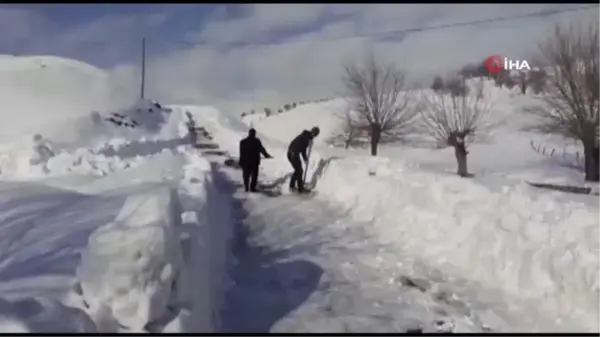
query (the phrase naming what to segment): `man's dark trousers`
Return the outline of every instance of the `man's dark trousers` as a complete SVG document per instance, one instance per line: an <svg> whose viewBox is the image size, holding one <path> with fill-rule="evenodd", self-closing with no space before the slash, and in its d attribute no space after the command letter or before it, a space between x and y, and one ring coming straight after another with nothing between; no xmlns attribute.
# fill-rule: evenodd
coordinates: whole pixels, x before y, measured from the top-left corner
<svg viewBox="0 0 600 337"><path fill-rule="evenodd" d="M245 191L250 191L248 190L256 191L257 187L257 183L259 168L260 163L251 163L243 166L242 165L243 183L244 183Z"/></svg>
<svg viewBox="0 0 600 337"><path fill-rule="evenodd" d="M287 157L292 166L294 170L290 182L290 187L292 189L297 187L299 191L304 191L303 173L303 169L301 160L300 155L296 153L288 152Z"/></svg>

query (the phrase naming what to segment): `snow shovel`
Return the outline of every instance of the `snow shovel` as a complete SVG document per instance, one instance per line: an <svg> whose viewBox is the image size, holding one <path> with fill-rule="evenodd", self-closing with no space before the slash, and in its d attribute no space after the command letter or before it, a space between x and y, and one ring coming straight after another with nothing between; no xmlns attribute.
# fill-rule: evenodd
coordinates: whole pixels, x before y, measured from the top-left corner
<svg viewBox="0 0 600 337"><path fill-rule="evenodd" d="M304 172L303 181L305 185L309 166L311 152L313 143L312 140L309 144L307 155L306 168ZM311 187L312 188L315 186Z"/></svg>

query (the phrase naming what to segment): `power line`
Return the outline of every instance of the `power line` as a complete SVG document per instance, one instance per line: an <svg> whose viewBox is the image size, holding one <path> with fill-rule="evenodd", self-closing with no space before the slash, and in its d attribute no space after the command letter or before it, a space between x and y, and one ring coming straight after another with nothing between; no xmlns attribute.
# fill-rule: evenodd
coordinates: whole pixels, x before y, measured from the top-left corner
<svg viewBox="0 0 600 337"><path fill-rule="evenodd" d="M308 42L313 43L337 41L335 40L355 39L396 34L416 33L420 32L468 26L488 23L503 22L536 17L540 17L554 15L562 13L586 10L594 8L599 8L599 5L586 6L571 8L547 10L531 13L517 15L497 17L477 20L437 25L433 26L419 27L400 29L342 36L333 37L311 38L300 38L286 43L297 43ZM216 43L208 42L180 41L175 41L176 44L180 44L192 46L208 46L213 45L217 48L243 46L249 46L274 45L278 43L268 42L234 42L224 43L220 42ZM151 46L147 38L145 38L145 47Z"/></svg>
<svg viewBox="0 0 600 337"><path fill-rule="evenodd" d="M563 9L548 10L532 13L518 15L497 17L470 21L446 24L417 28L417 27L376 32L333 37L296 39L287 43L314 42L327 42L348 39L354 39L372 37L383 35L414 33L435 30L459 27L505 21L509 21L535 17L549 16L561 13L585 10L600 7L597 5ZM220 47L230 47L250 45L270 45L275 43L269 42L240 42L220 43L214 43ZM209 45L213 43L209 42L197 42L181 41L182 44L197 45Z"/></svg>
<svg viewBox="0 0 600 337"><path fill-rule="evenodd" d="M508 16L485 19L463 22L439 25L426 27L395 30L384 32L375 33L372 35L377 35L379 34L384 35L394 33L409 33L433 30L466 26L492 22L508 21L540 16L547 16L567 12L591 9L599 6L595 5L596 6L591 6L558 10L549 10L533 13L512 16ZM370 35L368 34L364 34L365 37Z"/></svg>

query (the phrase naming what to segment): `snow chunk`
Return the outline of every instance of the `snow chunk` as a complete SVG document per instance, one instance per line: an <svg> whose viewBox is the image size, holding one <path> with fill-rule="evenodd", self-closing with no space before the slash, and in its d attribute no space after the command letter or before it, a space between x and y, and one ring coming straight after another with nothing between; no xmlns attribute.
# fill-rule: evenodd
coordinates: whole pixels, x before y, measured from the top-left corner
<svg viewBox="0 0 600 337"><path fill-rule="evenodd" d="M77 272L81 285L84 300L89 306L92 317L98 317L99 311L105 306L121 325L133 331L145 331L145 326L165 314L178 273L181 267L181 254L177 229L180 219L178 200L173 191L167 188L157 191L143 193L129 197L115 221L100 228L91 235L87 249L82 255L81 264Z"/></svg>

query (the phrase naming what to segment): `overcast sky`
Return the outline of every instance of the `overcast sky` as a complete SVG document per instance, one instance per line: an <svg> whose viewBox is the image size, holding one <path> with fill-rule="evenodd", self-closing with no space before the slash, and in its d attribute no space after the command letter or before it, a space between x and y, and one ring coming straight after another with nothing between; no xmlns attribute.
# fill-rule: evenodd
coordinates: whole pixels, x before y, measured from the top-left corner
<svg viewBox="0 0 600 337"><path fill-rule="evenodd" d="M111 71L130 88L133 96L138 92L138 70L142 37L148 37L147 87L149 95L160 100L177 103L221 104L234 101L243 107L252 106L254 100L260 106L333 96L341 92L340 79L342 64L362 57L371 49L382 62L392 62L407 69L411 78L429 81L434 75L455 69L468 62L483 60L487 55L496 54L522 60L532 56L537 42L557 24L599 19L598 9L569 12L546 16L408 33L397 33L393 31L540 12L544 10L581 7L586 5L576 4L278 4L219 5L183 4L135 5L100 4L74 5L0 5L0 53L27 54L49 54L74 58Z"/></svg>

